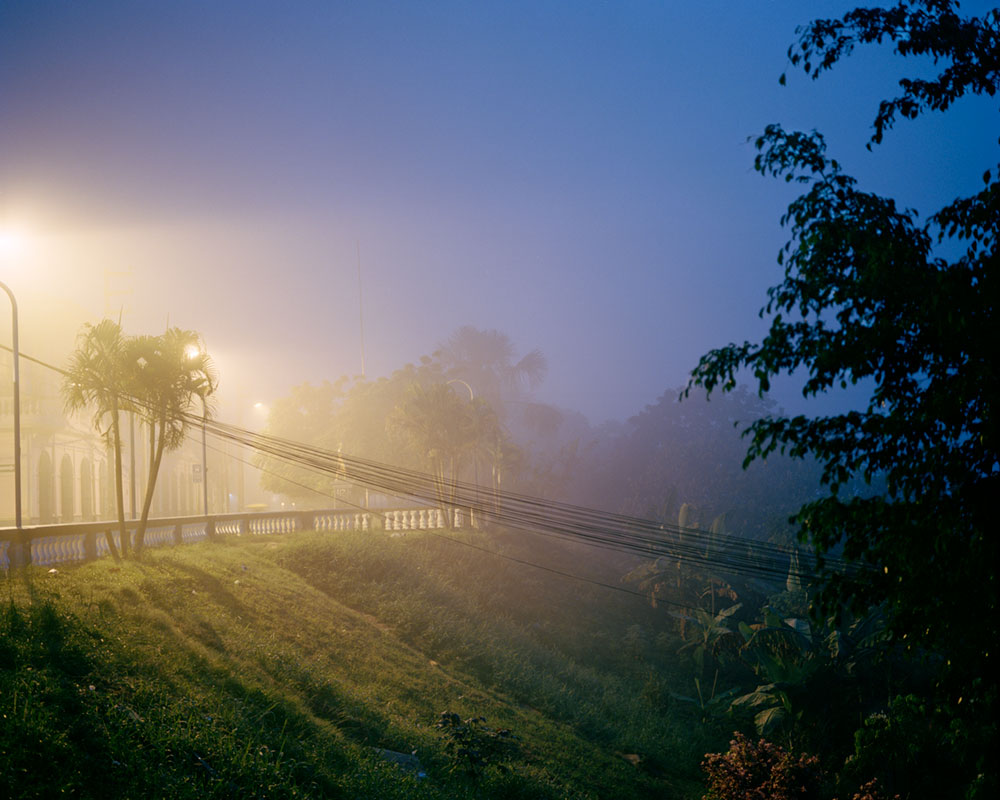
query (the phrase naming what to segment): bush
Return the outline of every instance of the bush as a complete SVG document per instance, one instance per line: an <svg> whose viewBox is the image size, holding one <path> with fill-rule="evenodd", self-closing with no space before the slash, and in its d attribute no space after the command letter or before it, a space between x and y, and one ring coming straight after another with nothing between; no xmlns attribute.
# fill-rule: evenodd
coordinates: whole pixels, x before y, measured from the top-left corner
<svg viewBox="0 0 1000 800"><path fill-rule="evenodd" d="M820 798L821 774L816 756L795 755L762 738L756 744L737 732L726 753L707 754L702 766L708 777L709 791L704 800L811 800Z"/></svg>

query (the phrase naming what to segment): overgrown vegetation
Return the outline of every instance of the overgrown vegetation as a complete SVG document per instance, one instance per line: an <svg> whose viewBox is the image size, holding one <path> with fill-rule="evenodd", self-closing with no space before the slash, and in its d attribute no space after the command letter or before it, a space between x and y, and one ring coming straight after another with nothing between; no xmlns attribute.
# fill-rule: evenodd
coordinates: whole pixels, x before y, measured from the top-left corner
<svg viewBox="0 0 1000 800"><path fill-rule="evenodd" d="M871 387L862 408L828 416L765 416L750 426L748 462L783 453L820 462L825 493L796 512L799 537L822 556L839 551L865 569L863 577L830 568L811 597L813 622L835 637L821 660L797 658L801 668L836 665L843 626L872 615L881 616L884 632L875 643L879 661L888 662L901 652L909 657L902 681L889 687L880 708L858 707L854 755L839 776L850 784L866 766L888 792L916 796L981 798L997 796L996 574L997 550L992 504L1000 481L1000 453L994 407L1000 392L1000 372L996 369L997 237L1000 220L1000 168L983 172L979 190L923 217L893 199L865 191L828 152L823 136L770 125L756 141L758 172L804 186L782 219L791 236L777 257L784 270L782 282L770 289L761 316L770 320L768 334L758 343L731 344L702 356L690 385L723 392L735 390L740 376L750 371L763 394L777 375L803 373L806 397L858 383ZM955 0L903 0L889 7L860 8L803 26L788 53L791 66L816 79L861 45L887 43L899 57L917 57L916 76L899 79L899 96L880 102L868 147L882 144L896 122L947 109L967 95L995 96L1000 88L1000 9L964 16ZM792 711L786 684L824 689L850 706L858 676L831 671L817 684L806 674L759 688L756 701ZM831 718L804 707L795 734ZM844 747L844 737L834 736L818 746L829 757ZM857 494L850 483L859 479L881 489ZM977 613L969 613L970 586L975 588ZM736 790L719 797L746 797Z"/></svg>
<svg viewBox="0 0 1000 800"><path fill-rule="evenodd" d="M299 534L291 537L193 545L148 553L140 562L100 562L46 572L34 567L3 580L4 604L0 626L0 796L49 797L64 793L95 797L696 797L700 754L726 740L723 730L691 736L689 713L669 699L670 672L653 667L669 661L675 642L655 644L654 628L643 625L642 644L626 650L629 596L603 610L606 597L520 570L498 569L496 556L433 539ZM402 768L383 753L414 754L424 774ZM437 727L445 710L460 722L447 730Z"/></svg>

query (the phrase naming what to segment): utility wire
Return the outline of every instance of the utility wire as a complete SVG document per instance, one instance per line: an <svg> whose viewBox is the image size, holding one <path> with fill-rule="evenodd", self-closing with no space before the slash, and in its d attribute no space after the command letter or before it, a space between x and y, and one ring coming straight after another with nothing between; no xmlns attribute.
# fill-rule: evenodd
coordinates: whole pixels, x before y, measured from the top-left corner
<svg viewBox="0 0 1000 800"><path fill-rule="evenodd" d="M453 479L445 486L436 476L251 431L188 413L181 415L185 422L210 428L215 437L249 447L265 457L398 496L409 497L429 505L440 505L450 509L467 508L498 520L508 527L649 558L665 557L678 563L718 569L740 576L779 580L790 575L808 579L815 573L807 564L814 556L768 543L754 542L722 533L714 533L563 503L505 490L501 491ZM843 572L857 571L857 565L828 556L821 561L827 568ZM23 358L66 376L68 371L22 353ZM319 491L279 474L282 479L313 491ZM129 402L138 407L147 406L140 398L131 397ZM792 556L799 555L799 569L793 568Z"/></svg>

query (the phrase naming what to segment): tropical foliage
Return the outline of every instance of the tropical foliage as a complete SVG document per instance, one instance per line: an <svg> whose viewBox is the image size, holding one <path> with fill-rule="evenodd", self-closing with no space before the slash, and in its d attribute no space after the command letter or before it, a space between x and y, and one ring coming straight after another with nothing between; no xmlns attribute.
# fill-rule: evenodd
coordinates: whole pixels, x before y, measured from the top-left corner
<svg viewBox="0 0 1000 800"><path fill-rule="evenodd" d="M217 384L214 368L198 334L193 331L171 328L159 336L137 336L128 340L125 349L125 376L137 412L146 424L149 440L149 474L136 539L136 550L141 550L163 453L179 448L184 443L189 425L189 414L200 411L207 417L210 411L210 401Z"/></svg>
<svg viewBox="0 0 1000 800"><path fill-rule="evenodd" d="M187 414L199 412L207 417L211 412L211 399L217 384L214 368L197 333L170 327L163 335L126 337L117 323L105 320L96 325L85 325L78 339L78 345L69 362L63 384L63 392L67 409L73 411L90 408L94 411L94 425L109 441L115 460L115 493L122 552L127 552L129 539L125 526L123 493L120 419L122 412L132 412L146 423L149 439L149 470L141 516L135 539L136 551L141 549L163 454L182 446L189 426ZM109 531L108 546L117 559L117 549Z"/></svg>
<svg viewBox="0 0 1000 800"><path fill-rule="evenodd" d="M804 186L782 219L791 236L779 255L784 281L771 289L762 314L771 324L761 343L732 344L703 356L688 386L730 392L748 371L764 393L778 374L803 374L807 397L854 384L872 387L865 407L848 413L818 417L770 415L751 424L748 460L760 460L779 452L819 461L827 493L801 507L795 518L801 537L823 553L838 551L868 568L863 580L829 570L813 606L818 614L883 608L889 640L932 668L925 722L937 729L939 743L924 765L947 751L950 796L995 796L996 698L997 581L997 538L993 533L993 500L1000 485L1000 436L994 406L1000 392L995 350L1000 337L996 248L1000 214L1000 176L987 168L980 190L924 217L889 198L865 191L830 154L821 133L792 132L771 124L757 140L756 170ZM817 78L862 44L888 42L899 56L922 56L938 68L899 80L900 95L880 103L868 149L883 142L896 121L947 109L964 95L995 95L1000 85L1000 9L981 17L962 16L953 0L903 0L888 8L864 8L806 25L789 51L790 64ZM859 478L885 490L859 494L849 488ZM970 589L980 613L969 614Z"/></svg>
<svg viewBox="0 0 1000 800"><path fill-rule="evenodd" d="M125 338L119 325L110 320L104 320L96 325L86 324L78 337L77 348L71 357L63 384L63 394L67 411L74 412L88 408L93 411L93 425L106 439L113 452L116 508L123 551L128 547L124 511L122 449L120 425L121 410L129 407L128 389L125 374ZM110 529L106 534L108 548L117 561L120 556Z"/></svg>
<svg viewBox="0 0 1000 800"><path fill-rule="evenodd" d="M520 385L533 384L544 374L544 359L535 352L513 364L510 339L495 331L480 331L468 326L460 329L432 356L424 356L417 365L408 364L384 378L298 386L274 404L267 427L268 434L404 468L420 470L434 476L438 503L450 510L458 480L482 484L481 507L497 509L501 488L523 468L523 452L512 441L504 423L504 397L514 397ZM257 460L263 471L262 483L267 489L309 502L332 497L357 505L364 501L357 489L350 489L351 475L325 476L263 456Z"/></svg>

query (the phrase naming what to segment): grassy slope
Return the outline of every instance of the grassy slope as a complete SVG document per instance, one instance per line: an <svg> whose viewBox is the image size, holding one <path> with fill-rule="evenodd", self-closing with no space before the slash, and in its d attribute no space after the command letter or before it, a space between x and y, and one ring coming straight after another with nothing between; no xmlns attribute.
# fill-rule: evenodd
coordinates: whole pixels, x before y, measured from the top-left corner
<svg viewBox="0 0 1000 800"><path fill-rule="evenodd" d="M302 534L151 551L141 563L100 562L48 572L36 568L4 580L0 632L0 797L51 797L62 793L88 797L698 797L691 769L702 742L685 743L684 722L671 720L629 694L642 676L615 676L614 665L583 666L588 647L573 626L585 599L567 600L563 609L537 577L498 593L496 581L512 580L491 556L474 552L444 563L441 553L457 546L421 537L398 539ZM481 735L476 745L491 764L472 773L434 724L443 710L486 718L488 728L508 728L519 738L513 744ZM373 748L417 753L428 776L420 779L378 758ZM656 751L653 770L633 768L619 753ZM663 752L687 748L672 765ZM538 602L552 611L551 619L537 618Z"/></svg>

